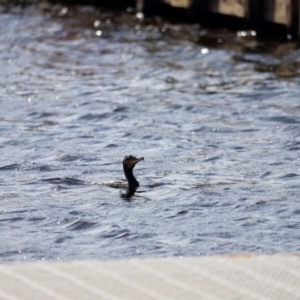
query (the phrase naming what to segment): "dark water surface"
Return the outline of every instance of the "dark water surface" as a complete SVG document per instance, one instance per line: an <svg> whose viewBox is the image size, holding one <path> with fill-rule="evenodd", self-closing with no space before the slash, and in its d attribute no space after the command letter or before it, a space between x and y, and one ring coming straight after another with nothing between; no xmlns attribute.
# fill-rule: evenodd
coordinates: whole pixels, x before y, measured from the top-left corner
<svg viewBox="0 0 300 300"><path fill-rule="evenodd" d="M189 256L243 252L261 252L266 253L300 251L300 186L300 79L299 75L300 53L296 44L277 45L259 53L261 43L248 37L246 45L240 43L236 33L231 35L232 47L217 47L222 42L216 33L211 32L212 38L201 39L208 33L198 25L172 24L157 19L140 23L133 14L107 12L89 6L68 8L58 5L37 4L23 8L1 6L0 21L0 105L0 201L0 258L2 262L44 260L98 258L104 259L155 256ZM120 198L119 190L96 184L104 180L123 179L122 158L128 154L146 157L134 170L144 193L137 193L129 203ZM147 188L147 184L163 183L153 188ZM179 33L193 38L176 38ZM209 46L208 41L215 41L216 45Z"/></svg>

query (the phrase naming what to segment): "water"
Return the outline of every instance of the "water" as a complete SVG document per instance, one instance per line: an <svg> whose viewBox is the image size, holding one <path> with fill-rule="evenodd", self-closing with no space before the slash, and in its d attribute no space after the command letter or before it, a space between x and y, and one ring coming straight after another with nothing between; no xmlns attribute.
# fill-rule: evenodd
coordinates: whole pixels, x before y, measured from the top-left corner
<svg viewBox="0 0 300 300"><path fill-rule="evenodd" d="M158 18L141 22L132 14L105 11L91 7L67 7L42 3L21 7L1 5L0 24L1 35L0 52L1 67L0 78L0 146L1 150L0 171L1 226L0 249L1 262L49 260L133 258L131 257L189 256L247 252L263 253L286 252L299 252L300 224L299 184L300 150L299 52L297 43L276 44L270 41L259 41L252 37L237 38L237 34L204 29L198 25L174 24ZM146 157L134 170L143 193L137 193L129 203L121 198L119 190L99 185L102 180L124 179L121 162L124 156L130 154ZM149 184L159 185L148 189Z"/></svg>

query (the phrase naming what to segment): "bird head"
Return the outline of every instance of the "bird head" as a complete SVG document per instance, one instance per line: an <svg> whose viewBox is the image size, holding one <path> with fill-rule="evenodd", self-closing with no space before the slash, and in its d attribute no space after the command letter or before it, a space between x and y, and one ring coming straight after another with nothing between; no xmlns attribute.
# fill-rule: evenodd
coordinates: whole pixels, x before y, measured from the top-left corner
<svg viewBox="0 0 300 300"><path fill-rule="evenodd" d="M131 168L133 169L136 164L141 161L144 160L144 157L140 157L138 158L134 156L130 155L129 156L125 156L123 160L123 166L129 169Z"/></svg>

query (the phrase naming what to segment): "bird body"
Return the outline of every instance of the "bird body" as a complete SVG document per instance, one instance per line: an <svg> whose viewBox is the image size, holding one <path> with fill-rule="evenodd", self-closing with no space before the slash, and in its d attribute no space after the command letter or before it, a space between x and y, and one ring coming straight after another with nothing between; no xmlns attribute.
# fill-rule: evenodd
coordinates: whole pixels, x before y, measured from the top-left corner
<svg viewBox="0 0 300 300"><path fill-rule="evenodd" d="M122 189L126 189L128 185L127 181L117 180L109 180L107 181L99 182L99 184L109 187Z"/></svg>

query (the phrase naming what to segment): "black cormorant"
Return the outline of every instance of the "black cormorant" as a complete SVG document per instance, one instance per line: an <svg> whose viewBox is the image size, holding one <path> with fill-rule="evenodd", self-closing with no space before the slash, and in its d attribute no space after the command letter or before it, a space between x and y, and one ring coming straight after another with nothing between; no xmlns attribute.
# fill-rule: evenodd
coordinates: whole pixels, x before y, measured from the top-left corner
<svg viewBox="0 0 300 300"><path fill-rule="evenodd" d="M127 179L127 183L122 181L111 181L103 182L100 184L107 186L117 188L127 188L126 194L125 192L120 195L124 198L129 198L135 193L137 188L139 187L139 183L136 179L133 174L133 169L137 163L145 159L144 158L144 157L137 158L137 157L130 155L124 157L123 162L123 169L126 179Z"/></svg>
<svg viewBox="0 0 300 300"><path fill-rule="evenodd" d="M123 160L123 167L124 173L128 183L127 190L125 194L122 194L122 197L130 198L135 192L138 187L139 187L139 183L136 179L133 174L133 169L137 163L144 159L144 157L142 157L138 158L131 155L127 156L125 156Z"/></svg>

